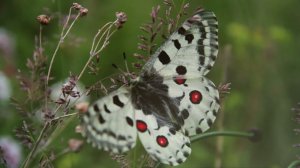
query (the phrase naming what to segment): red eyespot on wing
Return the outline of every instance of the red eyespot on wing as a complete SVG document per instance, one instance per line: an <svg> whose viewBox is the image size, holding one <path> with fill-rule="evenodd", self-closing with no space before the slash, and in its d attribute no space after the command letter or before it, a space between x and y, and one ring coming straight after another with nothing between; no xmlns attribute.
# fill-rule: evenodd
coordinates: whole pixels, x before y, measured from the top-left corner
<svg viewBox="0 0 300 168"><path fill-rule="evenodd" d="M164 136L157 136L156 140L159 146L160 145L162 147L167 147L169 142L168 143L168 139Z"/></svg>
<svg viewBox="0 0 300 168"><path fill-rule="evenodd" d="M138 130L138 131L143 132L145 132L147 129L147 125L144 121L140 120L137 120L136 122L136 126Z"/></svg>
<svg viewBox="0 0 300 168"><path fill-rule="evenodd" d="M195 90L193 91L191 91L189 95L190 97L190 101L194 104L199 104L200 103L202 99L202 95L199 91Z"/></svg>
<svg viewBox="0 0 300 168"><path fill-rule="evenodd" d="M186 81L187 80L181 77L175 77L174 80L175 83L179 85L184 84Z"/></svg>

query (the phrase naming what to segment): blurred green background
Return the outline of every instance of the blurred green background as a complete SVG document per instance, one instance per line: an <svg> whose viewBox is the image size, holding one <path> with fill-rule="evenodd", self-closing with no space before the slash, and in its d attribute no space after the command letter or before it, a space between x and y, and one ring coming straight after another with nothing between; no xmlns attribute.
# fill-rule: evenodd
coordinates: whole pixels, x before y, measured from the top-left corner
<svg viewBox="0 0 300 168"><path fill-rule="evenodd" d="M223 122L223 130L246 131L252 128L257 128L262 132L263 138L260 142L253 143L245 139L228 137L224 137L223 153L220 157L216 153L216 137L198 141L192 144L192 155L179 167L214 167L216 160L221 159L223 167L269 167L276 168L285 167L299 155L299 149L292 147L292 145L300 142L299 136L295 135L293 129L298 127L294 120L294 114L290 109L300 101L300 80L299 76L300 68L300 30L299 14L300 1L294 0L226 0L222 1L212 0L185 0L191 4L188 12L192 13L199 5L215 12L219 22L219 56L213 69L208 76L217 85L224 81L224 64L228 63L226 82L232 83L231 93L226 97L222 111L224 118L219 119L215 122ZM85 74L82 79L82 83L89 85L115 71L110 65L114 63L123 66L122 52L126 52L128 57L137 51L138 35L143 34L139 28L142 24L150 21L149 13L152 7L162 3L162 1L146 0L117 1L101 0L86 0L77 2L90 10L86 17L80 18L59 51L53 70L54 82L67 78L70 72L78 74L88 58L92 39L99 28L108 21L114 20L116 11L124 11L128 16L128 21L123 28L114 35L109 44L101 56L100 65L100 74L96 76ZM35 18L40 14L66 14L73 1L67 0L62 1L56 0L47 1L33 0L29 1L11 0L0 0L0 28L5 30L14 39L15 45L14 51L8 55L4 52L0 51L0 70L5 72L10 78L14 97L18 97L20 93L15 71L16 68L26 71L26 59L32 57L35 44L35 37L39 31L39 25ZM87 143L79 153L65 155L57 159L54 163L55 167L65 168L70 167L118 167L117 163L111 159L108 153L93 148ZM14 137L13 130L22 123L13 106L9 105L9 101L2 101L0 108L1 120L0 135L9 135ZM43 35L45 52L47 56L51 56L58 41L61 25L56 16L49 26L45 27ZM55 152L67 146L67 141L69 137L81 139L81 136L74 132L74 127L80 121L76 119L69 124L64 132L51 147ZM214 124L211 130L217 130L217 124ZM181 1L176 1L177 8L181 5ZM24 148L23 152L24 156L29 151ZM133 57L129 57L129 63L134 61Z"/></svg>

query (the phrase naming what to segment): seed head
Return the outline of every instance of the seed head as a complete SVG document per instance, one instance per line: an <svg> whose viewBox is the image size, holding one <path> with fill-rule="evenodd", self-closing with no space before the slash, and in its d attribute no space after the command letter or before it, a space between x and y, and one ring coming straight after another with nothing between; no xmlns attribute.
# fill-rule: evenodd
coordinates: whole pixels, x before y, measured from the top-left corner
<svg viewBox="0 0 300 168"><path fill-rule="evenodd" d="M74 152L78 152L82 146L83 145L83 141L75 139L70 139L68 143L69 147L70 150Z"/></svg>
<svg viewBox="0 0 300 168"><path fill-rule="evenodd" d="M123 12L116 12L117 22L116 20L115 25L118 29L122 28L123 24L125 24L125 23L127 20L127 15Z"/></svg>
<svg viewBox="0 0 300 168"><path fill-rule="evenodd" d="M40 24L44 25L48 25L51 19L49 16L42 14L43 15L39 15L37 18L37 20Z"/></svg>

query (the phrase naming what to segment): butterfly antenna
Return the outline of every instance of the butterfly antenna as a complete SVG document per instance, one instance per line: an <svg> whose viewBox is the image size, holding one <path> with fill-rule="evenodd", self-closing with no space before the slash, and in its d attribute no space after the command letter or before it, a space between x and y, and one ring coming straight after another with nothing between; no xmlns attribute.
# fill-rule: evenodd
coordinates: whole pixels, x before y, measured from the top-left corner
<svg viewBox="0 0 300 168"><path fill-rule="evenodd" d="M125 52L123 52L123 57L125 65L126 70L128 74L130 74L127 61L127 57Z"/></svg>

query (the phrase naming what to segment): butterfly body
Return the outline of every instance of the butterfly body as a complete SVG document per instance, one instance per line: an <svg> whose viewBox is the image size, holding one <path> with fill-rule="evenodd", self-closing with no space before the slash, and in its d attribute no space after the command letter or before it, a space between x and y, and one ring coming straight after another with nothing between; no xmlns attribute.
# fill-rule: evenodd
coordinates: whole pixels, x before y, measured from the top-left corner
<svg viewBox="0 0 300 168"><path fill-rule="evenodd" d="M92 143L99 148L116 153L122 153L127 151L134 147L138 136L145 149L153 159L169 165L177 165L185 161L191 152L191 147L189 137L206 131L212 124L216 118L217 113L220 107L219 102L219 92L213 83L205 77L212 67L217 56L218 49L217 22L215 15L211 12L207 12L202 9L183 23L155 53L145 65L137 79L130 82L128 86L123 86L92 104L87 113L83 118L83 123L85 130L85 134Z"/></svg>

